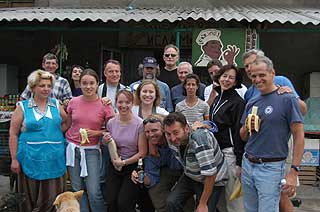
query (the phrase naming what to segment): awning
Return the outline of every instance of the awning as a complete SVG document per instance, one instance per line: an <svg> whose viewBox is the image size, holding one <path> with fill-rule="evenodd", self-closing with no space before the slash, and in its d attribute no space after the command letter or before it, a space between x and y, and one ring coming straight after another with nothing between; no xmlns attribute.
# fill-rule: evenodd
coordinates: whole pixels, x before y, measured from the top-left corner
<svg viewBox="0 0 320 212"><path fill-rule="evenodd" d="M8 8L0 9L0 21L19 21L37 21L41 22L48 21L63 21L67 20L72 21L78 20L83 21L89 20L90 21L115 22L122 21L126 22L133 21L137 22L142 21L150 22L154 20L159 22L166 21L173 22L187 20L209 20L218 21L222 20L229 21L233 20L238 22L242 21L246 21L250 23L255 21L260 22L265 22L274 23L278 22L282 24L288 23L295 24L301 24L305 25L309 24L318 25L320 24L320 9L316 8L291 8L279 7L279 8L264 6L221 6L208 9L198 8L175 8L135 8L131 7L123 8L114 7L106 8Z"/></svg>

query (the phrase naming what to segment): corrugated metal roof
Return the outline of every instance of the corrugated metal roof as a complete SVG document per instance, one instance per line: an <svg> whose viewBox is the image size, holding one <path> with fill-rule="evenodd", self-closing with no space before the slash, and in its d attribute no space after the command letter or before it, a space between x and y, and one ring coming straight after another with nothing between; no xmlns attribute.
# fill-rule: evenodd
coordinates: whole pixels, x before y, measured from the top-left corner
<svg viewBox="0 0 320 212"><path fill-rule="evenodd" d="M263 6L225 6L223 7L214 7L209 9L199 8L143 8L134 8L130 7L124 8L100 8L102 9L93 8L12 8L0 9L0 21L26 21L52 21L57 20L61 21L68 20L72 21L77 20L86 21L84 20L110 22L125 21L123 22L134 21L138 22L143 20L149 22L156 19L158 22L167 21L172 22L190 19L197 20L201 19L206 20L213 20L218 21L223 20L230 21L230 20L251 22L255 21L262 22L266 21L272 23L276 22L296 24L299 23L305 25L310 23L314 25L320 25L320 9L316 8L278 8Z"/></svg>

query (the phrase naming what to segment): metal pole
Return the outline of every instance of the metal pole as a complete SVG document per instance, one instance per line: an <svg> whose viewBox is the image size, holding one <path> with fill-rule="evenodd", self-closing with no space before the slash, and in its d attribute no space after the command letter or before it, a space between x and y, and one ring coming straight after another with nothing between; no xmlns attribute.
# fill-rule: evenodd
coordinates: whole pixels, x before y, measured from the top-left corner
<svg viewBox="0 0 320 212"><path fill-rule="evenodd" d="M180 31L176 31L176 45L180 51ZM178 65L180 61L180 56L177 62L177 66Z"/></svg>
<svg viewBox="0 0 320 212"><path fill-rule="evenodd" d="M59 73L61 76L62 72L62 64L63 50L63 34L62 32L60 39L60 48L59 63Z"/></svg>

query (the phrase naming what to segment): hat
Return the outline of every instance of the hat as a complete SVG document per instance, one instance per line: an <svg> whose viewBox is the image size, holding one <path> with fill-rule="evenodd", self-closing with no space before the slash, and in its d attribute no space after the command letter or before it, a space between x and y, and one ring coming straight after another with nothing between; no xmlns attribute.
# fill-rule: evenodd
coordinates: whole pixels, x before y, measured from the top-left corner
<svg viewBox="0 0 320 212"><path fill-rule="evenodd" d="M143 67L147 67L158 68L158 64L156 59L152 57L145 57L143 60Z"/></svg>
<svg viewBox="0 0 320 212"><path fill-rule="evenodd" d="M202 30L198 35L196 39L197 44L201 46L205 45L208 41L213 40L220 41L218 42L222 43L220 39L221 31L216 29L204 29L206 30Z"/></svg>

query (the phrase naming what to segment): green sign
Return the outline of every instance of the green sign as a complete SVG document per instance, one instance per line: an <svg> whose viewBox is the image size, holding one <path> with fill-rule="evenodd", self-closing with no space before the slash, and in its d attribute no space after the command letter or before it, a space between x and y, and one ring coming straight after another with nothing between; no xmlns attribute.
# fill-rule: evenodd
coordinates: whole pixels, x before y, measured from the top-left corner
<svg viewBox="0 0 320 212"><path fill-rule="evenodd" d="M208 62L212 60L213 58L218 59L222 62L223 65L230 64L234 64L240 67L242 66L241 55L245 52L246 42L246 28L211 28L209 29L193 29L192 56L192 63L196 66L202 67L206 67Z"/></svg>

